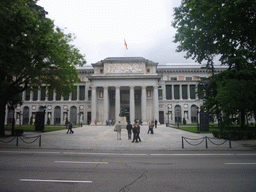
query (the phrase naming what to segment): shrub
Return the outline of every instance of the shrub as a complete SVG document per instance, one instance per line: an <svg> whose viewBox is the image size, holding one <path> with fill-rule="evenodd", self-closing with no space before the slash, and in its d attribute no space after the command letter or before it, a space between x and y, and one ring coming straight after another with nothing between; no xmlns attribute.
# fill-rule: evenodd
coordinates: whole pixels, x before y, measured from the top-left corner
<svg viewBox="0 0 256 192"><path fill-rule="evenodd" d="M186 125L186 120L187 119L183 118L183 124Z"/></svg>

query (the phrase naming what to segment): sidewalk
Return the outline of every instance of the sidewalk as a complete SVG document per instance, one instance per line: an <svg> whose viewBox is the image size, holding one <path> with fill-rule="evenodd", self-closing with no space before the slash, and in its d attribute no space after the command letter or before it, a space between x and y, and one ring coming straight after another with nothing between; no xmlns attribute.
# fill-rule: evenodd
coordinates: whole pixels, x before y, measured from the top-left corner
<svg viewBox="0 0 256 192"><path fill-rule="evenodd" d="M24 135L28 137L30 136L41 135L41 148L38 140L31 144L25 144L23 141L19 140L19 146L16 146L15 140L10 143L4 143L0 142L0 148L8 148L17 149L21 148L34 149L42 148L43 149L48 149L91 150L98 150L102 151L106 150L119 151L144 150L200 150L208 151L221 150L225 151L240 150L256 150L256 141L252 140L232 141L231 144L232 148L229 148L229 143L228 141L222 145L215 145L208 141L208 149L206 146L205 139L199 146L193 146L184 141L184 149L182 147L182 136L187 138L196 139L207 136L213 138L212 134L197 134L184 131L168 127L164 125L158 125L158 128L154 129L154 134L147 134L148 126L141 126L141 131L140 135L142 142L136 143L132 143L128 138L126 129L123 129L121 136L122 140L117 140L117 134L114 130L114 126L89 126L85 125L85 126L73 129L75 134L66 134L67 130L43 133L25 133ZM217 144L223 143L224 140L218 139L211 139L211 141ZM197 144L203 140L187 140L192 144ZM27 142L35 140L31 139Z"/></svg>

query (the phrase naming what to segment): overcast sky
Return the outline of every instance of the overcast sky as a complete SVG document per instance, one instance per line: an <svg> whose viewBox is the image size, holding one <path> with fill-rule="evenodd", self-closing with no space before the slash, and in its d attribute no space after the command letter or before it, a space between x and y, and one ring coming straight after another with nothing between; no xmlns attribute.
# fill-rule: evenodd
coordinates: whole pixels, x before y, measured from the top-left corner
<svg viewBox="0 0 256 192"><path fill-rule="evenodd" d="M194 63L192 59L186 60L184 57L185 53L178 53L175 51L178 44L173 43L175 33L175 29L171 25L173 18L173 7L180 6L181 0L39 0L38 5L42 6L48 13L48 17L54 20L55 25L63 29L65 33L75 33L76 39L72 42L86 57L87 65L104 59L107 57L143 57L159 64L174 63ZM128 46L128 50L126 50L124 43L124 38Z"/></svg>

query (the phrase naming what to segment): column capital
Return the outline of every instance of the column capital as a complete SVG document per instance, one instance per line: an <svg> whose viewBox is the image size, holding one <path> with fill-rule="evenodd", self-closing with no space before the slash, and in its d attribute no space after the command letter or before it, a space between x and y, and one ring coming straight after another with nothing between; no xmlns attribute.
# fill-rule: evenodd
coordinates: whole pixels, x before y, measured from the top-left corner
<svg viewBox="0 0 256 192"><path fill-rule="evenodd" d="M103 86L104 89L108 89L110 87L108 86Z"/></svg>
<svg viewBox="0 0 256 192"><path fill-rule="evenodd" d="M158 90L159 85L154 85L153 88L156 89L157 88Z"/></svg>
<svg viewBox="0 0 256 192"><path fill-rule="evenodd" d="M120 88L122 86L115 86L115 88Z"/></svg>
<svg viewBox="0 0 256 192"><path fill-rule="evenodd" d="M93 85L91 87L92 89L96 89L98 87Z"/></svg>
<svg viewBox="0 0 256 192"><path fill-rule="evenodd" d="M131 88L135 88L135 86L128 86Z"/></svg>
<svg viewBox="0 0 256 192"><path fill-rule="evenodd" d="M141 88L145 88L144 89L148 87L146 86L141 86Z"/></svg>

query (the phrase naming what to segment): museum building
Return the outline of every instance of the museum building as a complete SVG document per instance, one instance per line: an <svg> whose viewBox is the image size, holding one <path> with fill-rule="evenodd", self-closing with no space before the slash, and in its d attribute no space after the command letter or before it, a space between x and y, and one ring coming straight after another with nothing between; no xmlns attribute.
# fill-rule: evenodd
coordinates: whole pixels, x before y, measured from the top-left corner
<svg viewBox="0 0 256 192"><path fill-rule="evenodd" d="M21 106L17 106L14 113L16 124L29 124L35 122L35 114L39 111L45 111L45 123L65 125L66 119L75 124L90 124L94 125L96 119L97 125L105 125L107 121L117 122L122 108L128 121L140 120L144 124L156 119L160 124L171 123L183 122L184 118L188 124L197 122L197 110L202 104L202 100L197 95L198 82L203 78L207 78L211 75L210 71L195 63L186 63L159 65L155 62L146 59L141 57L110 57L95 63L91 64L91 66L77 67L79 74L80 82L75 84L78 87L76 91L67 96L62 96L45 86L41 86L38 90L30 91L24 91L21 95L23 102ZM13 111L9 111L6 106L7 115L5 116L7 124L11 123L13 116ZM225 70L225 67L219 66L215 67L215 74Z"/></svg>

